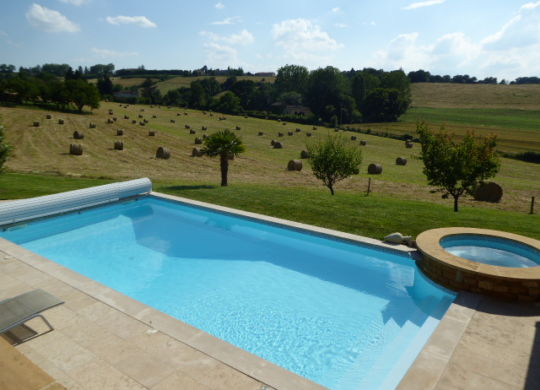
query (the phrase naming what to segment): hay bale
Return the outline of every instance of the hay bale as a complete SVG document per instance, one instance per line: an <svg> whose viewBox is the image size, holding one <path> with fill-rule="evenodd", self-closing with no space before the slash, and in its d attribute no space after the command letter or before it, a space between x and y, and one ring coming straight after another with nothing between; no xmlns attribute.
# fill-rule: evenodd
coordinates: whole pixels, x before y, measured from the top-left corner
<svg viewBox="0 0 540 390"><path fill-rule="evenodd" d="M208 137L206 134L203 134L202 137L203 141L204 140Z"/></svg>
<svg viewBox="0 0 540 390"><path fill-rule="evenodd" d="M312 135L312 133L310 132L306 132L306 136L309 137L313 136Z"/></svg>
<svg viewBox="0 0 540 390"><path fill-rule="evenodd" d="M288 162L287 169L290 171L301 171L302 169L302 161L300 160L291 160Z"/></svg>
<svg viewBox="0 0 540 390"><path fill-rule="evenodd" d="M280 132L278 132L278 137L283 137L284 135L284 133Z"/></svg>
<svg viewBox="0 0 540 390"><path fill-rule="evenodd" d="M130 123L135 124L138 122L136 120L131 120L133 121Z"/></svg>
<svg viewBox="0 0 540 390"><path fill-rule="evenodd" d="M414 144L413 143L413 142L408 140L404 142L406 143L405 144L406 148L412 148Z"/></svg>
<svg viewBox="0 0 540 390"><path fill-rule="evenodd" d="M113 118L108 118L107 121L108 124L112 124L115 122L111 119Z"/></svg>
<svg viewBox="0 0 540 390"><path fill-rule="evenodd" d="M273 139L270 141L270 145L273 146L277 141Z"/></svg>
<svg viewBox="0 0 540 390"><path fill-rule="evenodd" d="M58 124L63 125L64 124L64 120L63 119L59 119L58 122Z"/></svg>
<svg viewBox="0 0 540 390"><path fill-rule="evenodd" d="M185 129L189 129L188 130L190 129L190 125L186 124L185 123L185 127L184 125Z"/></svg>
<svg viewBox="0 0 540 390"><path fill-rule="evenodd" d="M300 154L300 158L303 159L311 158L310 157L309 152L305 150L302 150Z"/></svg>
<svg viewBox="0 0 540 390"><path fill-rule="evenodd" d="M113 113L114 115L113 110L109 109L108 112L109 115L113 115Z"/></svg>
<svg viewBox="0 0 540 390"><path fill-rule="evenodd" d="M300 128L296 128L295 132L296 131L297 132L301 132L301 129Z"/></svg>
<svg viewBox="0 0 540 390"><path fill-rule="evenodd" d="M201 130L204 131L208 130L207 126L203 126L202 125Z"/></svg>
<svg viewBox="0 0 540 390"><path fill-rule="evenodd" d="M70 145L69 153L72 155L82 155L83 153L83 148L81 144L70 144Z"/></svg>
<svg viewBox="0 0 540 390"><path fill-rule="evenodd" d="M155 119L158 117L155 115L153 115L152 118Z"/></svg>
<svg viewBox="0 0 540 390"><path fill-rule="evenodd" d="M502 187L497 184L493 182L482 182L476 189L474 193L474 200L481 201L497 203L501 200L503 193Z"/></svg>
<svg viewBox="0 0 540 390"><path fill-rule="evenodd" d="M285 122L283 122L282 125L285 126L288 124Z"/></svg>
<svg viewBox="0 0 540 390"><path fill-rule="evenodd" d="M146 123L142 121L138 123L141 125L139 126L145 126Z"/></svg>
<svg viewBox="0 0 540 390"><path fill-rule="evenodd" d="M397 159L396 157L396 165L398 165L405 166L407 163L407 159L402 157L398 157Z"/></svg>
<svg viewBox="0 0 540 390"><path fill-rule="evenodd" d="M276 141L275 143L274 141L273 148L275 149L279 149L283 148L283 146L281 142Z"/></svg>
<svg viewBox="0 0 540 390"><path fill-rule="evenodd" d="M169 159L170 157L170 153L167 148L161 147L159 147L156 152L156 158L161 159Z"/></svg>
<svg viewBox="0 0 540 390"><path fill-rule="evenodd" d="M142 119L143 117L144 116L140 114L139 113L138 118Z"/></svg>
<svg viewBox="0 0 540 390"><path fill-rule="evenodd" d="M114 117L112 118L115 123L117 121L117 117Z"/></svg>
<svg viewBox="0 0 540 390"><path fill-rule="evenodd" d="M367 141L365 140L361 140L360 143L360 145L365 146L367 145Z"/></svg>
<svg viewBox="0 0 540 390"><path fill-rule="evenodd" d="M264 132L259 131L258 134L258 136L263 136L264 134Z"/></svg>
<svg viewBox="0 0 540 390"><path fill-rule="evenodd" d="M194 141L195 144L202 144L202 138L198 137L196 137Z"/></svg>
<svg viewBox="0 0 540 390"><path fill-rule="evenodd" d="M156 134L156 132L154 131L149 131L148 134L148 136L155 136Z"/></svg>
<svg viewBox="0 0 540 390"><path fill-rule="evenodd" d="M129 116L128 115L124 115L124 119L129 119Z"/></svg>
<svg viewBox="0 0 540 390"><path fill-rule="evenodd" d="M40 126L40 122L36 121L33 122L33 127L39 127Z"/></svg>
<svg viewBox="0 0 540 390"><path fill-rule="evenodd" d="M293 136L294 132L290 131L288 132L288 136Z"/></svg>
<svg viewBox="0 0 540 390"><path fill-rule="evenodd" d="M52 115L48 114L46 115L46 119L52 119Z"/></svg>
<svg viewBox="0 0 540 390"><path fill-rule="evenodd" d="M351 136L351 140L354 141L358 140L357 139L357 136Z"/></svg>
<svg viewBox="0 0 540 390"><path fill-rule="evenodd" d="M145 110L146 109L142 108L141 107L140 112L144 112Z"/></svg>
<svg viewBox="0 0 540 390"><path fill-rule="evenodd" d="M119 136L123 136L124 134L124 130L122 129L117 129L116 135Z"/></svg>
<svg viewBox="0 0 540 390"><path fill-rule="evenodd" d="M122 150L124 149L124 145L122 141L115 141L114 144L114 150Z"/></svg>
<svg viewBox="0 0 540 390"><path fill-rule="evenodd" d="M317 127L313 126L312 129L313 130L317 130Z"/></svg>
<svg viewBox="0 0 540 390"><path fill-rule="evenodd" d="M142 121L147 124L149 122L147 121L149 120L145 119Z"/></svg>
<svg viewBox="0 0 540 390"><path fill-rule="evenodd" d="M84 135L83 133L78 131L74 131L73 136L74 139L84 139Z"/></svg>
<svg viewBox="0 0 540 390"><path fill-rule="evenodd" d="M368 166L368 174L381 174L383 169L381 164L377 164L373 163Z"/></svg>
<svg viewBox="0 0 540 390"><path fill-rule="evenodd" d="M195 148L192 149L192 153L191 156L194 157L199 157L203 156L204 153L202 152L200 148L195 147Z"/></svg>
<svg viewBox="0 0 540 390"><path fill-rule="evenodd" d="M96 128L96 124L94 123L90 123L89 126L89 128L93 129L91 128Z"/></svg>
<svg viewBox="0 0 540 390"><path fill-rule="evenodd" d="M176 116L180 116L180 113L177 113Z"/></svg>
<svg viewBox="0 0 540 390"><path fill-rule="evenodd" d="M241 130L241 127L240 126L236 126L235 129L237 130Z"/></svg>
<svg viewBox="0 0 540 390"><path fill-rule="evenodd" d="M188 132L191 134L196 134L196 131L192 129Z"/></svg>
<svg viewBox="0 0 540 390"><path fill-rule="evenodd" d="M175 123L175 121L176 120L172 119L171 118L170 123Z"/></svg>
<svg viewBox="0 0 540 390"><path fill-rule="evenodd" d="M189 114L186 112L184 112L184 115L187 116Z"/></svg>

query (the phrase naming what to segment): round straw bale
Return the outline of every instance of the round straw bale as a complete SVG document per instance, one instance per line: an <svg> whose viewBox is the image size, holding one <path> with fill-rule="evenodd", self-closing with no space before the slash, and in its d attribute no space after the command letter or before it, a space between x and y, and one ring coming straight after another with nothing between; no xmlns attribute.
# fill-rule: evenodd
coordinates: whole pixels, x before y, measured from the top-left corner
<svg viewBox="0 0 540 390"><path fill-rule="evenodd" d="M198 137L196 137L194 141L195 144L202 144L202 138Z"/></svg>
<svg viewBox="0 0 540 390"><path fill-rule="evenodd" d="M235 129L237 130L241 130L241 127L240 126L236 126Z"/></svg>
<svg viewBox="0 0 540 390"><path fill-rule="evenodd" d="M112 118L115 123L117 121L117 117L114 117Z"/></svg>
<svg viewBox="0 0 540 390"><path fill-rule="evenodd" d="M204 131L208 130L207 126L202 126L201 130Z"/></svg>
<svg viewBox="0 0 540 390"><path fill-rule="evenodd" d="M64 120L63 119L59 119L58 122L58 124L63 125L64 124Z"/></svg>
<svg viewBox="0 0 540 390"><path fill-rule="evenodd" d="M187 116L189 114L186 112L184 112L184 115Z"/></svg>
<svg viewBox="0 0 540 390"><path fill-rule="evenodd" d="M357 139L357 136L351 136L351 140L354 141Z"/></svg>
<svg viewBox="0 0 540 390"><path fill-rule="evenodd" d="M143 117L144 116L140 114L139 113L138 118L142 119Z"/></svg>
<svg viewBox="0 0 540 390"><path fill-rule="evenodd" d="M290 131L288 132L288 136L293 136L294 132Z"/></svg>
<svg viewBox="0 0 540 390"><path fill-rule="evenodd" d="M189 133L192 134L196 134L196 131L192 129L190 129Z"/></svg>
<svg viewBox="0 0 540 390"><path fill-rule="evenodd" d="M284 133L280 132L278 132L278 137L283 137L284 135Z"/></svg>
<svg viewBox="0 0 540 390"><path fill-rule="evenodd" d="M90 123L89 126L89 128L96 128L96 124L94 123Z"/></svg>
<svg viewBox="0 0 540 390"><path fill-rule="evenodd" d="M52 115L48 114L46 115L46 119L52 119Z"/></svg>
<svg viewBox="0 0 540 390"><path fill-rule="evenodd" d="M73 136L74 139L84 139L84 135L83 133L78 131L74 131Z"/></svg>
<svg viewBox="0 0 540 390"><path fill-rule="evenodd" d="M123 136L124 134L124 130L122 129L117 129L116 135L119 136Z"/></svg>
<svg viewBox="0 0 540 390"><path fill-rule="evenodd" d="M276 141L275 143L274 141L273 148L275 149L279 149L283 148L283 146L281 142Z"/></svg>
<svg viewBox="0 0 540 390"><path fill-rule="evenodd" d="M310 132L306 132L306 136L309 137L313 136L312 135L312 133Z"/></svg>
<svg viewBox="0 0 540 390"><path fill-rule="evenodd" d="M478 201L494 202L495 203L500 201L503 194L503 190L501 186L493 182L482 182L476 189L474 193L474 199Z"/></svg>
<svg viewBox="0 0 540 390"><path fill-rule="evenodd" d="M81 144L70 144L70 148L69 151L71 155L82 155L83 153L83 148Z"/></svg>
<svg viewBox="0 0 540 390"><path fill-rule="evenodd" d="M173 119L170 120L171 123L175 123L175 120Z"/></svg>
<svg viewBox="0 0 540 390"><path fill-rule="evenodd" d="M365 146L367 145L367 141L365 140L361 140L360 143L360 145Z"/></svg>
<svg viewBox="0 0 540 390"><path fill-rule="evenodd" d="M152 118L155 119L158 117L155 115L153 115Z"/></svg>
<svg viewBox="0 0 540 390"><path fill-rule="evenodd" d="M317 127L313 126L312 129L313 130L317 130Z"/></svg>
<svg viewBox="0 0 540 390"><path fill-rule="evenodd" d="M192 149L192 157L199 157L203 156L203 154L200 148L195 147L195 148Z"/></svg>
<svg viewBox="0 0 540 390"><path fill-rule="evenodd" d="M124 145L122 141L115 141L114 144L114 150L122 150L124 149Z"/></svg>
<svg viewBox="0 0 540 390"><path fill-rule="evenodd" d="M398 157L395 162L397 166L398 165L405 166L407 163L407 159L402 157Z"/></svg>
<svg viewBox="0 0 540 390"><path fill-rule="evenodd" d="M311 158L310 157L309 152L305 150L302 150L300 154L300 158L303 159Z"/></svg>
<svg viewBox="0 0 540 390"><path fill-rule="evenodd" d="M258 136L263 136L264 134L264 132L260 131L258 132Z"/></svg>
<svg viewBox="0 0 540 390"><path fill-rule="evenodd" d="M272 139L270 143L271 146L273 146L277 141L273 139Z"/></svg>
<svg viewBox="0 0 540 390"><path fill-rule="evenodd" d="M156 134L156 132L154 131L149 131L148 134L148 136L155 136Z"/></svg>
<svg viewBox="0 0 540 390"><path fill-rule="evenodd" d="M287 169L290 171L301 171L302 169L302 161L300 160L291 160L288 162Z"/></svg>
<svg viewBox="0 0 540 390"><path fill-rule="evenodd" d="M283 122L282 125L285 126L288 124L285 122Z"/></svg>
<svg viewBox="0 0 540 390"><path fill-rule="evenodd" d="M296 132L301 132L301 129L300 128L296 128Z"/></svg>
<svg viewBox="0 0 540 390"><path fill-rule="evenodd" d="M138 122L136 120L132 120L132 124L136 124Z"/></svg>
<svg viewBox="0 0 540 390"><path fill-rule="evenodd" d="M170 157L170 153L167 148L163 147L159 147L156 152L156 158L161 159L169 159Z"/></svg>
<svg viewBox="0 0 540 390"><path fill-rule="evenodd" d="M404 142L406 143L405 144L406 148L412 148L414 144L413 143L413 142L408 140Z"/></svg>
<svg viewBox="0 0 540 390"><path fill-rule="evenodd" d="M382 166L383 165L373 163L368 166L368 174L381 174L383 169Z"/></svg>
<svg viewBox="0 0 540 390"><path fill-rule="evenodd" d="M139 126L145 126L146 123L142 121L138 123L141 125Z"/></svg>
<svg viewBox="0 0 540 390"><path fill-rule="evenodd" d="M129 119L129 116L128 115L124 115L124 119Z"/></svg>
<svg viewBox="0 0 540 390"><path fill-rule="evenodd" d="M34 127L39 127L40 126L40 122L36 121L34 121L33 124Z"/></svg>
<svg viewBox="0 0 540 390"><path fill-rule="evenodd" d="M203 140L207 138L208 136L205 134L203 134L202 137Z"/></svg>
<svg viewBox="0 0 540 390"><path fill-rule="evenodd" d="M186 124L185 123L185 127L184 125L185 129L190 129L190 125Z"/></svg>
<svg viewBox="0 0 540 390"><path fill-rule="evenodd" d="M115 122L110 118L108 118L107 121L108 124L111 124Z"/></svg>

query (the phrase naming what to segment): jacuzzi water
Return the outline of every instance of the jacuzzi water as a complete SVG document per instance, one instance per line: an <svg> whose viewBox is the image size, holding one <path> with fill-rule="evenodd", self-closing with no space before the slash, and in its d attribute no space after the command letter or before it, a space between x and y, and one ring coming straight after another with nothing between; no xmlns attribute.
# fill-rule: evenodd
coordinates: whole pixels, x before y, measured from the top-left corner
<svg viewBox="0 0 540 390"><path fill-rule="evenodd" d="M511 240L483 235L464 234L450 236L443 238L440 243L443 248L452 254L469 260L486 264L499 266L523 268L540 266L540 252L534 248L528 246Z"/></svg>
<svg viewBox="0 0 540 390"><path fill-rule="evenodd" d="M406 256L372 246L357 244L149 196L135 201L119 203L15 226L0 233L5 238L217 337L320 384L335 390L372 389L394 389L456 296L452 293L433 284L421 274L412 260Z"/></svg>

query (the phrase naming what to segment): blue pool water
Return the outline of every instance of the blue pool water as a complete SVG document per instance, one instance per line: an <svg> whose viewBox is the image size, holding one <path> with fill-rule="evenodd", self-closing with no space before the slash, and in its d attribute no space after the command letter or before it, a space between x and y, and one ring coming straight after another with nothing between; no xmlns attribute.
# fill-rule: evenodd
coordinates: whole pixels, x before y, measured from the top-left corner
<svg viewBox="0 0 540 390"><path fill-rule="evenodd" d="M115 204L15 226L0 233L5 238L267 360L334 390L391 389L397 385L455 297L453 293L438 287L425 278L407 256L370 246L355 244L149 196L135 201Z"/></svg>
<svg viewBox="0 0 540 390"><path fill-rule="evenodd" d="M523 268L540 266L540 252L534 248L528 246L511 240L501 238L482 235L466 234L450 236L443 238L440 243L443 248L454 255L473 261L491 265Z"/></svg>

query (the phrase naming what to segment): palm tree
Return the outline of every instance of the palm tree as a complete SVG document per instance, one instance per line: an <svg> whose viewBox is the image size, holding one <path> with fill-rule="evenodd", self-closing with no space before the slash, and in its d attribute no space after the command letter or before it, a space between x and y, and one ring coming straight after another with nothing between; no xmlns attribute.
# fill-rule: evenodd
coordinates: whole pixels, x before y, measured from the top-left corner
<svg viewBox="0 0 540 390"><path fill-rule="evenodd" d="M212 157L216 156L220 156L221 178L221 186L227 186L227 179L229 163L229 159L234 156L239 156L239 154L245 151L245 147L242 142L241 138L237 137L235 133L227 129L215 133L204 140L204 147L201 151L205 154Z"/></svg>

